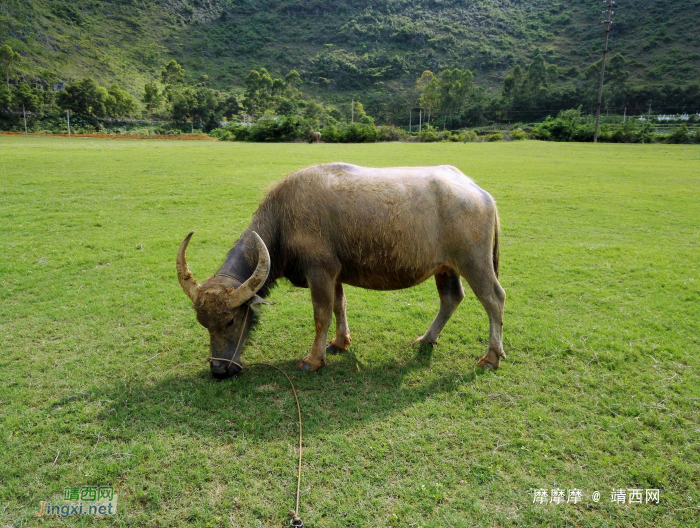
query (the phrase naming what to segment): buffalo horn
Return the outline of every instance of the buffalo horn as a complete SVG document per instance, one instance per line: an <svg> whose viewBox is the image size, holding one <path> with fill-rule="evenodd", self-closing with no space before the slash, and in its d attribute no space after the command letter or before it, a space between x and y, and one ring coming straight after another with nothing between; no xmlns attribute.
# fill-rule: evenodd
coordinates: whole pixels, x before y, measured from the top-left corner
<svg viewBox="0 0 700 528"><path fill-rule="evenodd" d="M188 267L185 254L189 242L195 231L191 231L182 242L178 250L176 264L178 279L183 290L192 301L192 302L196 303L200 287L196 280L194 278Z"/></svg>
<svg viewBox="0 0 700 528"><path fill-rule="evenodd" d="M238 307L253 297L265 282L269 274L270 268L270 257L265 243L255 231L251 231L255 238L258 251L258 259L257 266L251 277L247 280L238 288L231 292L229 298L229 306L234 307Z"/></svg>

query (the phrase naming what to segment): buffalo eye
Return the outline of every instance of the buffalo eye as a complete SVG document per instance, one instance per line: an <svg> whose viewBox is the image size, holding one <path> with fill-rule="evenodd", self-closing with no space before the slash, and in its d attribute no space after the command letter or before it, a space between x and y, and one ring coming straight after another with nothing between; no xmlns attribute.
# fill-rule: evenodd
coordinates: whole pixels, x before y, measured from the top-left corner
<svg viewBox="0 0 700 528"><path fill-rule="evenodd" d="M234 319L232 319L227 323L227 327L231 327L233 325L234 321Z"/></svg>

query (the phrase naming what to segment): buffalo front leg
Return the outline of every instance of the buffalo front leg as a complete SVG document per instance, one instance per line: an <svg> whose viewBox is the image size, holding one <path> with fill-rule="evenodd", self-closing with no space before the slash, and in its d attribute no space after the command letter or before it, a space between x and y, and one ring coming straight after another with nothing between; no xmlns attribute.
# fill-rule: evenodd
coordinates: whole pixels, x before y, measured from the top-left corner
<svg viewBox="0 0 700 528"><path fill-rule="evenodd" d="M464 290L459 276L456 272L452 271L447 273L440 273L435 275L436 284L440 298L440 308L437 315L424 335L418 338L415 342L433 345L437 343L439 335L450 318L465 296Z"/></svg>
<svg viewBox="0 0 700 528"><path fill-rule="evenodd" d="M346 313L346 299L343 288L342 283L336 283L335 288L335 294L333 310L336 320L336 335L326 347L326 353L337 353L346 350L351 341L348 323Z"/></svg>
<svg viewBox="0 0 700 528"><path fill-rule="evenodd" d="M310 354L303 358L298 365L298 369L304 371L315 371L321 368L325 363L325 358L326 342L330 325L332 321L332 317L335 297L335 277L331 276L326 272L320 271L306 275L311 292L311 296L313 307L316 334L311 350Z"/></svg>

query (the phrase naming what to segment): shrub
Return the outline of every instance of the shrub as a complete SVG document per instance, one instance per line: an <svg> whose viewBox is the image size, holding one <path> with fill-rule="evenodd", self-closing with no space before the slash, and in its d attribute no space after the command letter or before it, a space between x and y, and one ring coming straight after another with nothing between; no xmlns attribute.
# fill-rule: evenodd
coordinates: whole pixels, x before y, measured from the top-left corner
<svg viewBox="0 0 700 528"><path fill-rule="evenodd" d="M441 138L434 127L429 125L422 129L417 135L418 140L422 142L436 142L441 140Z"/></svg>
<svg viewBox="0 0 700 528"><path fill-rule="evenodd" d="M393 126L382 126L377 128L378 134L378 141L399 141L406 140L409 136L409 134L400 128Z"/></svg>
<svg viewBox="0 0 700 528"><path fill-rule="evenodd" d="M691 139L687 125L683 123L671 134L666 138L665 142L673 144L686 144L691 142L690 139Z"/></svg>
<svg viewBox="0 0 700 528"><path fill-rule="evenodd" d="M379 133L374 125L353 123L341 130L341 141L344 142L358 143L369 142L376 142L379 137Z"/></svg>
<svg viewBox="0 0 700 528"><path fill-rule="evenodd" d="M473 142L477 140L477 136L476 132L472 131L462 131L459 135L459 141L465 142Z"/></svg>
<svg viewBox="0 0 700 528"><path fill-rule="evenodd" d="M370 117L372 116L365 115L360 118L359 122L362 124L370 125L374 125L374 118Z"/></svg>
<svg viewBox="0 0 700 528"><path fill-rule="evenodd" d="M335 125L327 126L321 130L321 137L322 141L329 143L336 143L340 141L340 135L336 126Z"/></svg>
<svg viewBox="0 0 700 528"><path fill-rule="evenodd" d="M514 141L523 140L527 138L527 134L522 130L518 129L513 131L512 131L510 135L510 139Z"/></svg>
<svg viewBox="0 0 700 528"><path fill-rule="evenodd" d="M215 128L209 132L209 136L221 139L232 135L231 131L224 128Z"/></svg>
<svg viewBox="0 0 700 528"><path fill-rule="evenodd" d="M240 124L232 125L227 125L226 130L230 134L217 133L222 135L222 139L242 141L267 142L275 142L290 141L302 138L306 138L311 131L311 126L309 121L296 116L289 117L277 117L263 118L248 126Z"/></svg>
<svg viewBox="0 0 700 528"><path fill-rule="evenodd" d="M491 142L500 141L502 140L502 136L500 132L497 132L493 134L486 137L486 141Z"/></svg>
<svg viewBox="0 0 700 528"><path fill-rule="evenodd" d="M536 139L555 141L592 141L594 133L594 124L591 116L582 116L580 107L575 109L560 111L556 118L547 117L545 121L534 127L532 135Z"/></svg>

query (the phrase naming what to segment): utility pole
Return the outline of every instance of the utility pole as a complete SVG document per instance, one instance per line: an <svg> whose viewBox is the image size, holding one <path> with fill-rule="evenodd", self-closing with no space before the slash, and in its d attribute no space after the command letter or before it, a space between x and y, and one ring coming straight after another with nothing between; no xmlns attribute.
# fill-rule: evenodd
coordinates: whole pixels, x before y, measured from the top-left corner
<svg viewBox="0 0 700 528"><path fill-rule="evenodd" d="M23 109L24 127L25 132L25 136L27 136L27 127L26 118L25 105L22 105Z"/></svg>
<svg viewBox="0 0 700 528"><path fill-rule="evenodd" d="M409 111L409 132L412 132L412 108L410 108Z"/></svg>
<svg viewBox="0 0 700 528"><path fill-rule="evenodd" d="M614 13L612 10L615 4L614 0L608 0L608 9L603 13L607 13L607 20L602 22L606 24L605 43L601 66L600 81L597 106L594 139L594 143L597 143L599 127L600 111L602 102L603 86L606 61L606 57L608 49L609 34L612 23L612 14Z"/></svg>
<svg viewBox="0 0 700 528"><path fill-rule="evenodd" d="M70 127L69 110L66 111L67 119L67 123L68 137L70 138L71 136Z"/></svg>
<svg viewBox="0 0 700 528"><path fill-rule="evenodd" d="M422 130L422 109L419 109L419 134Z"/></svg>
<svg viewBox="0 0 700 528"><path fill-rule="evenodd" d="M351 101L351 123L354 123L354 97Z"/></svg>

